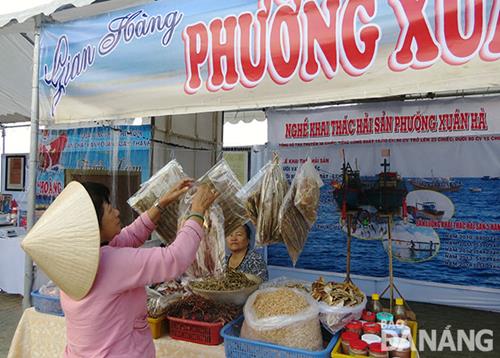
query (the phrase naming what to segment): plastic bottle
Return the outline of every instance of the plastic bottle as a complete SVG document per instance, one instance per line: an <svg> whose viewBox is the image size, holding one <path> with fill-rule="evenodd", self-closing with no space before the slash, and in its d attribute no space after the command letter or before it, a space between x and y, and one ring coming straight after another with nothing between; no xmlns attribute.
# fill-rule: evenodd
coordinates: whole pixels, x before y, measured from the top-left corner
<svg viewBox="0 0 500 358"><path fill-rule="evenodd" d="M383 311L383 308L380 302L378 294L372 294L371 298L371 302L368 305L367 310L376 314Z"/></svg>
<svg viewBox="0 0 500 358"><path fill-rule="evenodd" d="M396 301L396 303L393 309L393 312L395 321L399 320L403 320L406 321L407 317L406 316L406 310L404 304L404 300L401 298L397 298Z"/></svg>

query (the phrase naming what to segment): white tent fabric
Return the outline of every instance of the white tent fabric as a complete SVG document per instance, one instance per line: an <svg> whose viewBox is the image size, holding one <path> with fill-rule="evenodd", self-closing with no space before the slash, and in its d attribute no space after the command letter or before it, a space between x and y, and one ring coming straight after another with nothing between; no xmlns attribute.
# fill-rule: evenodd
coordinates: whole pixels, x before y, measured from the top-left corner
<svg viewBox="0 0 500 358"><path fill-rule="evenodd" d="M93 16L98 14L145 3L153 0L75 0L71 1L65 0L19 0L15 1L3 1L0 6L0 123L24 122L30 120L31 100L31 88L33 61L33 46L34 16L43 14L50 17L52 21L61 22Z"/></svg>
<svg viewBox="0 0 500 358"><path fill-rule="evenodd" d="M0 36L0 123L29 121L30 117L31 90L33 46L28 40L23 37L18 35L11 34Z"/></svg>
<svg viewBox="0 0 500 358"><path fill-rule="evenodd" d="M70 1L66 0L18 0L14 1L3 1L0 10L0 28L7 24L12 20L21 23L31 17L41 14L50 15L62 6L71 5L79 7L92 3L96 0L74 0Z"/></svg>

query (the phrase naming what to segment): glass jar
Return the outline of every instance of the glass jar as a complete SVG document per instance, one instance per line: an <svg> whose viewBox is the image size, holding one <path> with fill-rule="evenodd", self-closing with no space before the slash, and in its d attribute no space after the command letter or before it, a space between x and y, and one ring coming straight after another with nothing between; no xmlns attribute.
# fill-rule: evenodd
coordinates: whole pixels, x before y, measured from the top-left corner
<svg viewBox="0 0 500 358"><path fill-rule="evenodd" d="M387 347L381 343L373 343L369 345L369 357L376 358L387 358L389 357L389 353Z"/></svg>
<svg viewBox="0 0 500 358"><path fill-rule="evenodd" d="M401 320L405 321L407 319L406 314L406 310L404 304L404 300L401 298L397 298L395 301L395 305L393 309L394 320L397 321L397 320Z"/></svg>
<svg viewBox="0 0 500 358"><path fill-rule="evenodd" d="M407 339L396 337L392 337L394 338L389 339L389 348L391 352L390 355L391 357L406 358L411 358L411 343Z"/></svg>
<svg viewBox="0 0 500 358"><path fill-rule="evenodd" d="M359 321L352 321L345 326L346 331L350 331L355 333L359 336L358 337L363 333L363 324Z"/></svg>
<svg viewBox="0 0 500 358"><path fill-rule="evenodd" d="M342 350L344 354L349 354L349 351L350 341L359 339L359 335L356 334L356 333L348 331L344 332L343 332L341 336L341 340Z"/></svg>
<svg viewBox="0 0 500 358"><path fill-rule="evenodd" d="M368 344L362 340L358 339L359 340L354 340L350 341L349 354L349 355L354 356L368 356Z"/></svg>
<svg viewBox="0 0 500 358"><path fill-rule="evenodd" d="M376 317L375 313L374 313L370 311L364 310L361 317L362 320L368 322L376 322Z"/></svg>
<svg viewBox="0 0 500 358"><path fill-rule="evenodd" d="M393 322L394 318L392 314L390 313L384 312L380 312L376 314L377 320L379 322L383 322L389 324L389 323Z"/></svg>
<svg viewBox="0 0 500 358"><path fill-rule="evenodd" d="M374 293L371 297L371 301L369 302L367 306L367 310L376 314L383 311L383 308L381 303L380 302L380 298L378 294Z"/></svg>
<svg viewBox="0 0 500 358"><path fill-rule="evenodd" d="M381 336L381 328L380 324L372 322L368 322L363 324L363 333L366 334L374 334L380 336Z"/></svg>
<svg viewBox="0 0 500 358"><path fill-rule="evenodd" d="M381 343L381 337L377 335L371 334L364 334L363 336L362 334L361 340L362 340L368 344L377 343Z"/></svg>

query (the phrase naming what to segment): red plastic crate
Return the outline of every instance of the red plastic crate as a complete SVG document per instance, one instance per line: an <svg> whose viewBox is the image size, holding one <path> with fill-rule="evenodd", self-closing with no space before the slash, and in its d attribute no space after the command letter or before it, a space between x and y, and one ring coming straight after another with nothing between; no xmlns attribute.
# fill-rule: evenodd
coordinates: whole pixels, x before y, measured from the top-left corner
<svg viewBox="0 0 500 358"><path fill-rule="evenodd" d="M170 336L174 339L182 340L195 343L207 345L218 345L223 342L220 332L223 326L223 323L209 323L191 320L182 319L168 316L169 324Z"/></svg>

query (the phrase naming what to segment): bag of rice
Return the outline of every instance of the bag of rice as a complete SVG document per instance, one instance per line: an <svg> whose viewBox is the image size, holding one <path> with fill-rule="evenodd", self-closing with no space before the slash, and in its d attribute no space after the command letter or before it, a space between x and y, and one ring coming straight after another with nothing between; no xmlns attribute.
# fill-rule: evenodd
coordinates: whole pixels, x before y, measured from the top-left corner
<svg viewBox="0 0 500 358"><path fill-rule="evenodd" d="M319 311L316 303L310 295L299 290L290 288L266 288L254 292L248 299L244 307L244 320L241 331L241 337L244 338L262 341L289 347L317 351L322 349L322 340L321 329L318 315Z"/></svg>
<svg viewBox="0 0 500 358"><path fill-rule="evenodd" d="M130 206L137 212L141 214L150 209L158 198L162 196L171 189L181 180L187 177L181 165L175 160L173 160L168 163L149 179L145 183L141 184L141 188L131 197L127 201ZM156 231L162 240L169 244L175 240L177 231L178 209L178 202L174 202L166 207L157 225Z"/></svg>

